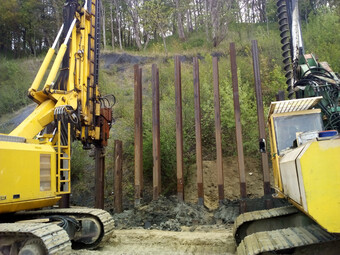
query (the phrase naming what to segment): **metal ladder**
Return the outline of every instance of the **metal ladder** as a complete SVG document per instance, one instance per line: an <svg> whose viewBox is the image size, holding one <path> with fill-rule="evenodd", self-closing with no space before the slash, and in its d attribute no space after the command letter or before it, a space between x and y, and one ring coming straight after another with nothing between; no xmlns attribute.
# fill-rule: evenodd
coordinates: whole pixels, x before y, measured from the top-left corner
<svg viewBox="0 0 340 255"><path fill-rule="evenodd" d="M70 123L68 123L67 132L67 144L65 145L64 146L61 142L61 122L59 119L58 124L57 137L58 135L57 143L54 147L56 151L57 163L57 170L56 174L57 184L57 193L58 195L65 194L69 194L71 191L71 167L70 169L71 161L71 150L70 145L71 147L70 134Z"/></svg>

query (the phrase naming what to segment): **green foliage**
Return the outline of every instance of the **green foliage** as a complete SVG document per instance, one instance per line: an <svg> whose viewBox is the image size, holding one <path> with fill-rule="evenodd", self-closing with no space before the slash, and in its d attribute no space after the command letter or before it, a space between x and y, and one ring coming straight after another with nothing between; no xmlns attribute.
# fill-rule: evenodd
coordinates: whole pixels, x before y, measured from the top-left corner
<svg viewBox="0 0 340 255"><path fill-rule="evenodd" d="M320 61L325 61L329 63L335 72L340 72L340 34L336 31L340 31L340 18L336 11L328 8L320 8L316 14L311 15L308 24L306 24L303 30L304 36L304 40L307 53L313 52L317 55Z"/></svg>
<svg viewBox="0 0 340 255"><path fill-rule="evenodd" d="M162 0L148 0L150 1L145 1L143 5L140 9L139 13L143 21L144 27L144 29L148 30L151 32L157 30L162 33L165 33L168 28L170 23L169 21L171 17L171 13L173 12L173 8L171 2Z"/></svg>
<svg viewBox="0 0 340 255"><path fill-rule="evenodd" d="M63 4L63 0L49 0L45 1L29 0L8 0L2 2L0 6L0 51L2 54L11 55L18 57L29 53L36 56L37 54L43 52L46 48L53 40L59 28L55 25L62 22L57 18L62 15L59 13Z"/></svg>
<svg viewBox="0 0 340 255"><path fill-rule="evenodd" d="M189 50L193 49L197 50L197 48L203 48L203 46L206 46L206 41L205 41L203 33L198 32L194 34L188 37L188 38L182 45L183 49L185 50Z"/></svg>
<svg viewBox="0 0 340 255"><path fill-rule="evenodd" d="M72 169L71 173L71 177L72 181L85 181L86 171L92 168L94 169L94 160L89 157L89 151L87 151L83 150L83 147L80 141L76 141L72 143L72 149L71 154L72 152L71 163L71 169Z"/></svg>
<svg viewBox="0 0 340 255"><path fill-rule="evenodd" d="M37 62L30 60L11 60L4 58L0 58L0 116L6 113L12 112L28 104L30 101L27 96L27 91L30 85L33 80L34 74L37 69Z"/></svg>
<svg viewBox="0 0 340 255"><path fill-rule="evenodd" d="M106 34L105 45L113 49L121 42L123 48L129 50L136 49L137 44L140 49L148 47L148 43L158 43L161 36L165 40L161 43L166 50L168 41L166 37L177 37L179 30L185 31L185 38L191 40L183 44L184 51L207 44L211 46L214 39L216 46L220 43L227 43L232 39L231 32L242 34L241 30L245 29L247 34L246 39L250 38L256 25L270 27L272 23L277 23L277 0L257 1L224 1L182 0L178 1L170 0L149 0L145 1L131 0L102 0L102 18L101 23ZM59 27L62 23L62 16L65 0L5 0L0 4L0 52L5 55L19 57L27 55L35 55L45 51L52 43ZM315 14L319 15L320 9L332 10L339 17L340 7L339 1L320 1L300 0L299 4L301 20L308 23ZM77 1L81 6L85 1ZM196 36L199 31L201 39ZM231 31L237 26L238 30ZM182 47L173 49L181 50ZM216 47L219 51L222 47Z"/></svg>

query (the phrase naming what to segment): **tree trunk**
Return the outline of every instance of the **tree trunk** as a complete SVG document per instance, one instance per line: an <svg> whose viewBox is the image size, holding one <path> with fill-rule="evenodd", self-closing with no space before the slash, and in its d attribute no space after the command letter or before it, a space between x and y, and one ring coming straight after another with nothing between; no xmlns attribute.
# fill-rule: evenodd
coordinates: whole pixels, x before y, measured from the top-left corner
<svg viewBox="0 0 340 255"><path fill-rule="evenodd" d="M174 36L177 32L176 22L176 18L174 14L173 16L172 25L172 33Z"/></svg>
<svg viewBox="0 0 340 255"><path fill-rule="evenodd" d="M165 36L163 32L164 31L161 31L162 39L163 39L163 43L166 55L167 57L168 55L167 47L166 43Z"/></svg>
<svg viewBox="0 0 340 255"><path fill-rule="evenodd" d="M158 36L157 29L154 29L153 33L154 41L158 41Z"/></svg>
<svg viewBox="0 0 340 255"><path fill-rule="evenodd" d="M175 0L176 9L177 13L177 21L178 33L180 40L184 41L185 39L184 28L183 26L182 15L179 4L179 0Z"/></svg>
<svg viewBox="0 0 340 255"><path fill-rule="evenodd" d="M252 23L255 23L255 0L253 0L252 3Z"/></svg>
<svg viewBox="0 0 340 255"><path fill-rule="evenodd" d="M146 39L144 43L144 49L145 51L149 43L150 39L150 37L148 33L146 35Z"/></svg>
<svg viewBox="0 0 340 255"><path fill-rule="evenodd" d="M262 22L266 22L266 1L264 0L260 0L262 1L258 1L258 5L259 17L259 21Z"/></svg>
<svg viewBox="0 0 340 255"><path fill-rule="evenodd" d="M53 8L54 10L57 23L58 28L61 27L61 23L62 25L61 20L59 10L57 3L57 1L52 1Z"/></svg>
<svg viewBox="0 0 340 255"><path fill-rule="evenodd" d="M194 13L193 11L194 17L195 31L197 30L197 14L199 17L199 12L198 5L196 1L197 0L194 0Z"/></svg>
<svg viewBox="0 0 340 255"><path fill-rule="evenodd" d="M111 32L111 41L112 49L114 49L115 40L114 39L114 26L113 11L113 0L111 0L110 7L110 16Z"/></svg>
<svg viewBox="0 0 340 255"><path fill-rule="evenodd" d="M191 15L191 10L190 7L187 11L187 27L188 33L194 32L193 31L193 27Z"/></svg>
<svg viewBox="0 0 340 255"><path fill-rule="evenodd" d="M27 44L26 39L26 30L24 27L23 32L22 40L23 42L23 52L25 55L26 51L26 42Z"/></svg>
<svg viewBox="0 0 340 255"><path fill-rule="evenodd" d="M36 32L35 31L37 30L34 29L33 44L34 56L36 59Z"/></svg>
<svg viewBox="0 0 340 255"><path fill-rule="evenodd" d="M205 27L206 39L209 43L210 39L209 31L209 27L210 21L209 23L210 8L210 4L209 0L205 0Z"/></svg>
<svg viewBox="0 0 340 255"><path fill-rule="evenodd" d="M122 40L121 25L121 21L122 15L120 15L119 9L118 0L114 0L116 12L116 20L118 28L118 36L120 48L121 50L123 49L122 44Z"/></svg>
<svg viewBox="0 0 340 255"><path fill-rule="evenodd" d="M128 0L128 5L129 3L131 17L133 21L133 25L134 31L135 41L138 49L141 50L142 50L142 46L140 37L139 24L137 9L138 3L137 4L136 0Z"/></svg>
<svg viewBox="0 0 340 255"><path fill-rule="evenodd" d="M216 47L218 43L219 38L219 25L218 8L218 0L211 0L211 13L212 25L213 29L212 30L212 34L213 46Z"/></svg>
<svg viewBox="0 0 340 255"><path fill-rule="evenodd" d="M105 24L106 26L105 22L106 24L105 19L105 9L102 3L103 2L99 2L101 3L102 17L102 23L103 29L102 27L103 33L102 31L103 37L103 45L105 51L106 48L106 28Z"/></svg>
<svg viewBox="0 0 340 255"><path fill-rule="evenodd" d="M199 26L200 24L203 28L204 24L204 17L203 19L204 13L204 0L197 0L198 2L198 13L197 17L199 18Z"/></svg>
<svg viewBox="0 0 340 255"><path fill-rule="evenodd" d="M127 44L129 48L131 45L131 32L129 29L128 34L128 41Z"/></svg>
<svg viewBox="0 0 340 255"><path fill-rule="evenodd" d="M219 45L226 35L227 34L228 26L228 20L224 18L222 22L221 21L222 17L220 15L221 12L227 11L228 6L226 2L222 2L219 0L211 0L211 12L212 32L212 36L213 46L216 47Z"/></svg>

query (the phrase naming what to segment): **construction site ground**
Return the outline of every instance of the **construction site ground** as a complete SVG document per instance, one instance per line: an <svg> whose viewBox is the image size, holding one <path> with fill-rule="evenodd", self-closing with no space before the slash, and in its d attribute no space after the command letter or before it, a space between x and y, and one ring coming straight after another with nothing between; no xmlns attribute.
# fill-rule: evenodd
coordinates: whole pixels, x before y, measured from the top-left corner
<svg viewBox="0 0 340 255"><path fill-rule="evenodd" d="M90 254L234 254L236 249L236 248L232 234L232 226L211 225L209 226L200 226L193 230L189 227L183 228L181 232L169 231L137 229L130 229L116 230L114 234L110 239L108 243L104 245L97 250L80 250L73 253L81 255Z"/></svg>
<svg viewBox="0 0 340 255"><path fill-rule="evenodd" d="M86 250L74 251L74 254L84 255L89 254L235 254L236 246L232 232L234 220L239 214L239 192L237 158L232 157L224 159L224 167L226 195L225 200L220 206L217 201L217 190L215 178L216 161L204 161L205 193L205 206L197 206L197 191L195 183L195 165L189 171L189 181L186 185L186 201L182 203L178 201L176 196L162 197L154 201L130 208L121 213L113 213L116 228L109 241L96 250ZM256 159L247 159L247 184L249 191L249 197L247 201L247 210L264 209L265 200L262 196L263 192L260 164ZM274 206L281 206L285 204L282 200L274 200Z"/></svg>
<svg viewBox="0 0 340 255"><path fill-rule="evenodd" d="M223 163L225 191L225 202L220 206L218 201L216 161L203 161L204 183L204 206L197 206L196 165L189 167L186 174L185 193L185 203L178 202L176 196L162 197L158 200L144 203L136 207L125 204L123 213L114 213L112 199L106 200L105 207L114 217L116 229L107 243L103 244L97 250L84 250L72 251L72 254L84 255L89 254L216 254L234 254L236 250L232 230L234 220L239 214L239 200L240 195L239 178L237 156L223 158ZM260 159L255 157L246 157L245 162L248 200L247 205L249 210L262 209L264 205L262 176ZM77 185L75 185L71 199L75 205L90 207L93 205L93 197L89 194L76 189ZM32 105L12 115L8 125L17 125L21 118L32 110ZM93 189L91 184L84 190L89 191ZM274 202L279 206L281 201ZM2 129L7 124L4 122Z"/></svg>
<svg viewBox="0 0 340 255"><path fill-rule="evenodd" d="M160 197L160 199L136 206L129 204L123 204L125 210L121 213L115 213L113 207L113 195L107 195L108 199L105 203L105 209L113 215L115 222L115 230L108 242L103 244L97 250L84 250L72 251L72 254L84 255L89 254L223 254L235 254L236 247L232 233L233 222L239 213L239 203L240 191L237 155L223 158L223 166L225 190L225 201L220 206L218 201L216 160L203 161L204 183L204 206L197 206L197 199L196 167L194 164L186 170L185 195L185 203L178 202L176 196ZM247 210L263 209L264 205L262 173L260 155L252 157L245 157L246 178L247 186ZM93 207L93 183L81 184L81 189L77 188L78 184L74 181L71 199L73 205ZM34 109L35 105L30 105L9 116L2 116L0 123L0 132L8 132L22 121ZM102 57L105 69L115 65L123 69L132 63L140 63L146 60L122 54L117 56L107 55ZM86 180L93 179L93 171L85 171ZM152 192L152 185L146 183L146 187L150 186L149 197ZM282 201L275 201L276 206L280 206Z"/></svg>
<svg viewBox="0 0 340 255"><path fill-rule="evenodd" d="M226 200L218 209L210 210L206 207L185 203L179 203L175 196L168 198L162 197L158 200L114 215L116 228L114 232L107 243L102 244L97 250L85 250L73 251L72 254L84 255L91 254L235 254L236 250L236 246L233 235L233 224L234 220L239 214L239 202ZM263 198L248 200L247 204L250 210L263 206L264 200ZM273 205L278 206L283 205L282 201L275 200Z"/></svg>

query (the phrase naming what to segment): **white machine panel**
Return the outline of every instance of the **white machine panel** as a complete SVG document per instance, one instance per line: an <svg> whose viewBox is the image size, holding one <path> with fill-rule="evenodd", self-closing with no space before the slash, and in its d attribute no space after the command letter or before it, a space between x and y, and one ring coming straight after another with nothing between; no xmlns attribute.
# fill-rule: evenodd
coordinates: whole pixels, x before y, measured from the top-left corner
<svg viewBox="0 0 340 255"><path fill-rule="evenodd" d="M297 203L301 205L302 205L301 195L300 188L299 179L303 179L298 177L298 173L296 164L296 160L305 146L301 146L299 147L294 149L288 152L284 155L280 161L280 167L282 183L284 191L284 193L292 199Z"/></svg>

